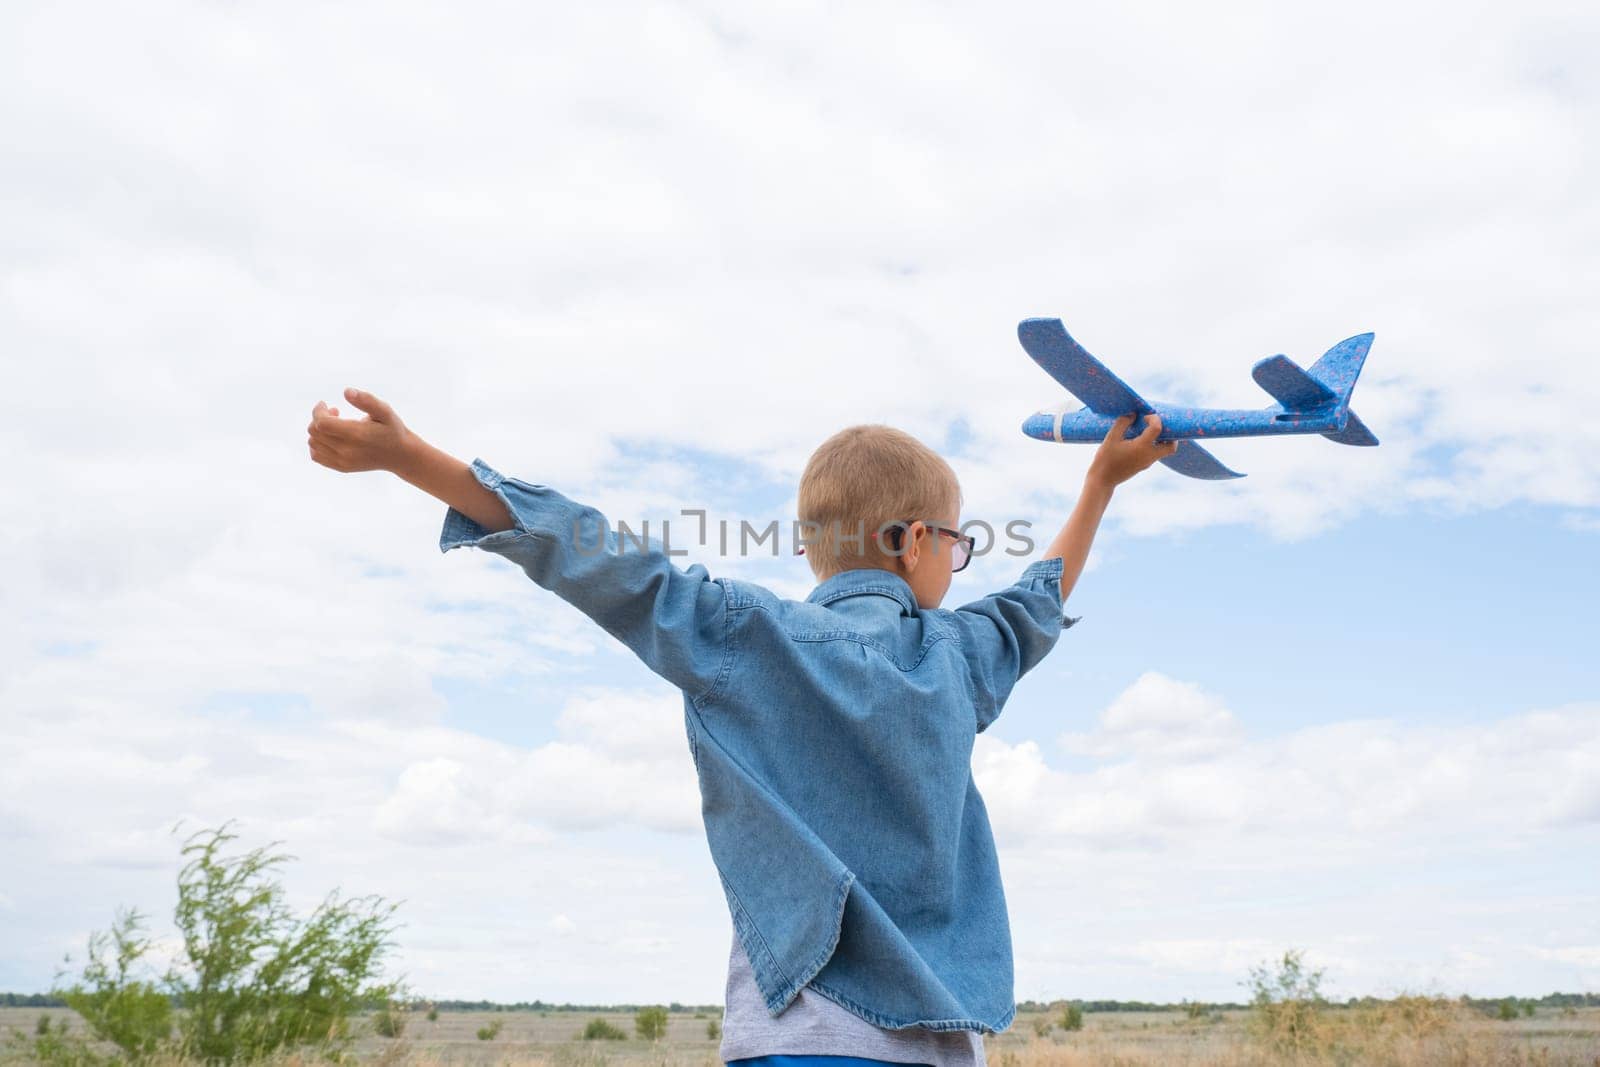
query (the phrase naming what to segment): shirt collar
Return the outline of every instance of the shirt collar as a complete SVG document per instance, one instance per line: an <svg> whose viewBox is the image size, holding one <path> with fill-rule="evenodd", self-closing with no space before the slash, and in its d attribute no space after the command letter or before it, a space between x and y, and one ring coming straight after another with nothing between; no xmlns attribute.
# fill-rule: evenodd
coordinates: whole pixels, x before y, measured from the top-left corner
<svg viewBox="0 0 1600 1067"><path fill-rule="evenodd" d="M807 598L807 602L824 605L841 598L858 595L876 594L892 598L900 604L903 615L916 615L918 610L913 592L907 581L899 575L880 568L867 567L846 570L832 576L820 583Z"/></svg>

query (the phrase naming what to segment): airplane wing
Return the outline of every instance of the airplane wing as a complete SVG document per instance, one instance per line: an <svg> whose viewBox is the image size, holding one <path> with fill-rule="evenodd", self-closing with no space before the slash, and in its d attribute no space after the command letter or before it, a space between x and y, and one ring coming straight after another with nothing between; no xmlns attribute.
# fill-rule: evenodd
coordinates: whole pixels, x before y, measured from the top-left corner
<svg viewBox="0 0 1600 1067"><path fill-rule="evenodd" d="M1157 460L1176 472L1198 479L1215 480L1245 477L1243 473L1231 471L1210 453L1192 440L1182 439L1173 455Z"/></svg>
<svg viewBox="0 0 1600 1067"><path fill-rule="evenodd" d="M1031 318L1022 321L1018 328L1019 339L1030 356L1053 378L1097 414L1113 417L1132 413L1138 415L1152 414L1155 409L1103 365L1068 334L1061 320L1053 318ZM1158 461L1176 472L1191 477L1210 480L1235 478L1245 476L1229 469L1198 444L1185 438L1173 454ZM1136 418L1132 428L1142 428L1143 420Z"/></svg>
<svg viewBox="0 0 1600 1067"><path fill-rule="evenodd" d="M1030 318L1022 321L1018 328L1019 339L1027 352L1048 374L1097 414L1114 417L1126 414L1147 414L1155 410L1071 337L1058 318Z"/></svg>

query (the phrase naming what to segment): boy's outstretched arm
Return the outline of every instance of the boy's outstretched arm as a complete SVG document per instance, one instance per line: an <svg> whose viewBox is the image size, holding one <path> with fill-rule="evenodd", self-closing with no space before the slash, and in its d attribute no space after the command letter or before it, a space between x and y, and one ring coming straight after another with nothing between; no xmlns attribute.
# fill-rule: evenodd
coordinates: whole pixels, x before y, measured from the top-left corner
<svg viewBox="0 0 1600 1067"><path fill-rule="evenodd" d="M1162 428L1159 415L1151 414L1143 431L1136 437L1124 439L1124 434L1133 421L1133 415L1124 415L1117 419L1098 448L1073 511L1041 558L1062 557L1061 599L1066 600L1080 575L1096 532L1116 486L1176 451L1179 441L1156 443Z"/></svg>
<svg viewBox="0 0 1600 1067"><path fill-rule="evenodd" d="M506 505L497 494L479 481L468 464L446 453L420 438L412 436L401 452L392 473L443 502L472 520L486 533L513 530L516 525Z"/></svg>
<svg viewBox="0 0 1600 1067"><path fill-rule="evenodd" d="M726 590L699 563L681 570L653 542L621 544L603 514L544 485L503 476L478 459L469 465L432 446L405 427L391 407L372 395L347 389L346 398L369 415L366 420L345 420L319 401L309 430L312 459L339 471L388 470L449 505L440 542L441 551L470 545L500 554L521 566L531 579L576 606L639 656L646 665L697 701L714 687L726 659Z"/></svg>

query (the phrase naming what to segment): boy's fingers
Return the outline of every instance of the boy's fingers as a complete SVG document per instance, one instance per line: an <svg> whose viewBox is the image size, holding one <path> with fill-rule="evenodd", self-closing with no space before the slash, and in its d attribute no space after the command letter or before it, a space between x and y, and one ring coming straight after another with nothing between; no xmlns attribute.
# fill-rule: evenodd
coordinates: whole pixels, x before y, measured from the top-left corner
<svg viewBox="0 0 1600 1067"><path fill-rule="evenodd" d="M335 407L331 407L324 402L319 400L312 411L312 420L307 429L314 429L324 420L337 420L340 411Z"/></svg>
<svg viewBox="0 0 1600 1067"><path fill-rule="evenodd" d="M1134 415L1130 413L1116 417L1104 440L1108 442L1119 439L1132 422Z"/></svg>
<svg viewBox="0 0 1600 1067"><path fill-rule="evenodd" d="M350 387L346 389L344 395L351 404L367 414L376 421L388 421L393 415L393 410L389 404L370 393Z"/></svg>

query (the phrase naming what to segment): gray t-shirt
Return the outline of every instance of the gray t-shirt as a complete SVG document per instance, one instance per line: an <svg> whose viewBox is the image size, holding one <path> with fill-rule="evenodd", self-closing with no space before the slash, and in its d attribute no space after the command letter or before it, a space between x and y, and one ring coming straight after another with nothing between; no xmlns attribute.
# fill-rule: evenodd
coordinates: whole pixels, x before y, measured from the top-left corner
<svg viewBox="0 0 1600 1067"><path fill-rule="evenodd" d="M769 1014L736 931L732 939L720 1054L723 1062L764 1055L842 1055L937 1067L987 1067L982 1033L974 1030L937 1031L919 1027L882 1029L805 986L778 1017Z"/></svg>

